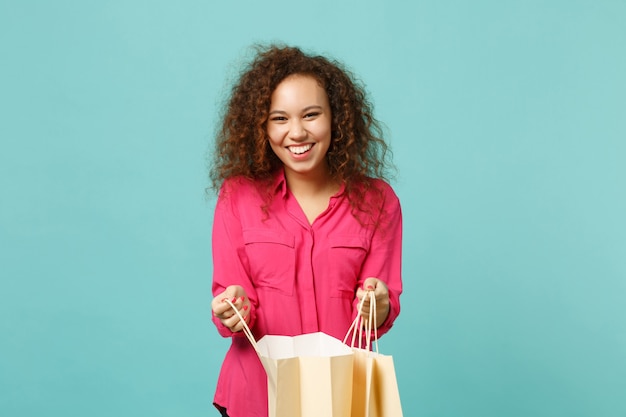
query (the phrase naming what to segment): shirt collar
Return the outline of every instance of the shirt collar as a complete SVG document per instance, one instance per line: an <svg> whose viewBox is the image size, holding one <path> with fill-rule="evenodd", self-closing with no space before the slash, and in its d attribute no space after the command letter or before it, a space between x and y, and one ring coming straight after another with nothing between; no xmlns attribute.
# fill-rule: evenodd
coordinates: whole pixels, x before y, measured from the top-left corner
<svg viewBox="0 0 626 417"><path fill-rule="evenodd" d="M275 175L273 188L276 193L280 193L284 199L287 195L288 191L287 184L284 172L284 169L279 169Z"/></svg>

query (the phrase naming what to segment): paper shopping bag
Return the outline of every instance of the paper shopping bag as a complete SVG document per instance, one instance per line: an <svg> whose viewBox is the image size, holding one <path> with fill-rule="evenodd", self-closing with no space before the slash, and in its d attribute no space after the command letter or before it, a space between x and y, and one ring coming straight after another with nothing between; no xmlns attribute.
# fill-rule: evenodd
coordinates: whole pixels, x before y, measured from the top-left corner
<svg viewBox="0 0 626 417"><path fill-rule="evenodd" d="M372 328L372 323L376 323L375 316L371 315L365 326L361 318L362 300L359 306L357 316L344 341L345 342L352 333L352 348L354 357L353 370L353 385L351 417L403 417L394 364L392 356L379 354L378 349L378 338L376 330ZM362 334L363 327L365 327L365 349L354 345L358 335L359 345L363 339ZM376 310L374 294L370 292L370 315ZM372 333L375 337L376 352L370 351L370 343Z"/></svg>
<svg viewBox="0 0 626 417"><path fill-rule="evenodd" d="M339 340L323 333L312 333L292 337L282 336L265 336L258 341L257 345L259 356L268 376L268 405L270 417L350 417L353 373L353 351Z"/></svg>
<svg viewBox="0 0 626 417"><path fill-rule="evenodd" d="M336 338L320 332L294 336L266 335L257 342L245 321L232 303L227 300L243 324L243 331L257 353L266 372L268 385L268 417L350 417L353 374L353 350Z"/></svg>
<svg viewBox="0 0 626 417"><path fill-rule="evenodd" d="M354 348L354 371L352 405L352 417L399 417L403 416L393 360L392 356L384 355L358 348Z"/></svg>

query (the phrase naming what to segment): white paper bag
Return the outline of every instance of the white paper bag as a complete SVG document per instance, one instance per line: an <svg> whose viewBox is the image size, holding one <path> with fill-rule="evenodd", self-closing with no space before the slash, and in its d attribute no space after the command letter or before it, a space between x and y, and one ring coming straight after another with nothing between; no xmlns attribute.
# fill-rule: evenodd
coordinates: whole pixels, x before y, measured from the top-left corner
<svg viewBox="0 0 626 417"><path fill-rule="evenodd" d="M367 294L370 299L370 316L365 327L361 318L361 312L365 298L360 303L357 315L350 329L346 335L344 342L352 335L351 345L354 353L352 406L351 417L399 417L403 416L393 360L392 356L379 354L378 349L378 337L375 325L371 324L376 322L375 312L376 308L375 296L372 291ZM371 336L373 332L376 352L370 350ZM364 349L360 344L363 339L362 334L364 328L366 341ZM359 345L355 347L355 342L358 337Z"/></svg>
<svg viewBox="0 0 626 417"><path fill-rule="evenodd" d="M351 348L335 338L321 332L292 336L266 335L257 342L243 319L239 314L235 307L231 304L244 326L243 331L256 351L267 374L268 388L268 417L351 417L353 369L354 354Z"/></svg>
<svg viewBox="0 0 626 417"><path fill-rule="evenodd" d="M353 370L353 353L351 348L331 336L319 332L291 337L269 335L260 339L257 345L259 355L268 377L268 398L269 416L278 417L318 417L322 416L337 417L351 417L352 378Z"/></svg>

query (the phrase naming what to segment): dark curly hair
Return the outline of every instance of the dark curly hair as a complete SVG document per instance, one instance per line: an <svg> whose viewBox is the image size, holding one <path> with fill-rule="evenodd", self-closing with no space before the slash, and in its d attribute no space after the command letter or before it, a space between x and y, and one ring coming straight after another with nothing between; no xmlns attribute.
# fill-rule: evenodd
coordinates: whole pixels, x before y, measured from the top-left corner
<svg viewBox="0 0 626 417"><path fill-rule="evenodd" d="M216 192L227 178L242 177L263 182L269 187L277 170L284 165L271 149L266 131L271 96L277 85L292 74L312 76L327 93L331 110L331 145L326 155L331 177L344 185L355 216L359 213L368 213L375 216L375 207L371 207L372 200L364 198L369 189L376 188L373 178L386 179L393 167L388 146L384 140L381 125L373 116L373 108L366 96L365 89L341 63L321 56L307 54L297 47L271 45L267 46L257 45L255 57L245 66L231 90L229 99L223 108L222 123L216 134L216 146L212 154L210 177L212 187ZM272 197L267 189L267 199Z"/></svg>

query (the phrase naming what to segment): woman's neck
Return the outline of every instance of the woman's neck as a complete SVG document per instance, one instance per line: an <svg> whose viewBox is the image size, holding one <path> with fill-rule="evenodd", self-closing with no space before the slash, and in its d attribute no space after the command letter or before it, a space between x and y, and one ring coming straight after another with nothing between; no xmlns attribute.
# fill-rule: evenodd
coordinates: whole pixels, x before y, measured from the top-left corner
<svg viewBox="0 0 626 417"><path fill-rule="evenodd" d="M327 171L320 175L304 175L286 170L285 174L287 185L292 194L298 202L310 225L312 225L317 217L327 209L331 197L339 191L340 187L336 181L333 181Z"/></svg>
<svg viewBox="0 0 626 417"><path fill-rule="evenodd" d="M334 181L332 179L328 171L324 170L314 174L310 173L303 174L287 170L286 169L285 176L288 187L295 196L299 196L311 198L319 195L328 198L338 191L339 185Z"/></svg>

